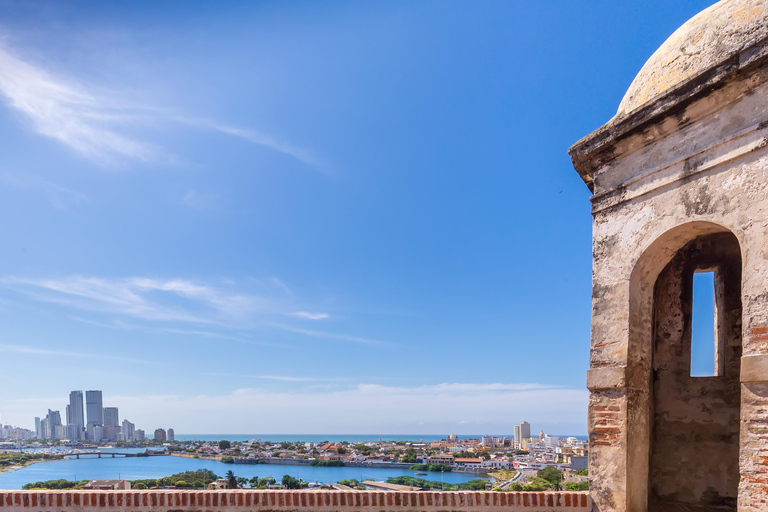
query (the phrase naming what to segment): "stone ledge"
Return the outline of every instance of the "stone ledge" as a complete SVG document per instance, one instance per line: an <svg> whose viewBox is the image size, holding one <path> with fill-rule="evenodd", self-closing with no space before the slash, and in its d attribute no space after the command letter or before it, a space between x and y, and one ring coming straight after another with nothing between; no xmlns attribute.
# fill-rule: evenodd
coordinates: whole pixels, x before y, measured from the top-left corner
<svg viewBox="0 0 768 512"><path fill-rule="evenodd" d="M0 491L0 512L30 511L67 512L113 511L118 512L156 512L164 510L179 512L204 510L210 512L375 512L589 512L594 510L589 492L438 492L424 491L402 492L358 491L253 491L248 490L214 491L164 490L148 491L136 490L126 491Z"/></svg>
<svg viewBox="0 0 768 512"><path fill-rule="evenodd" d="M609 367L595 368L587 370L587 388L590 390L611 389L622 388L626 387L626 382L627 368L623 366L618 367Z"/></svg>
<svg viewBox="0 0 768 512"><path fill-rule="evenodd" d="M764 383L768 382L768 355L750 355L741 357L741 376L740 378L742 383Z"/></svg>

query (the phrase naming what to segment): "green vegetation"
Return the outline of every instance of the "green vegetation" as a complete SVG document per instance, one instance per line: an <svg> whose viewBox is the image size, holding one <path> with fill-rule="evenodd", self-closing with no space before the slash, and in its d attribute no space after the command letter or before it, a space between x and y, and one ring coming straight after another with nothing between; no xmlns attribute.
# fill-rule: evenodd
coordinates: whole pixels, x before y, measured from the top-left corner
<svg viewBox="0 0 768 512"><path fill-rule="evenodd" d="M537 477L545 480L551 484L551 488L556 490L560 490L560 483L563 479L563 473L556 468L552 466L547 466L537 472Z"/></svg>
<svg viewBox="0 0 768 512"><path fill-rule="evenodd" d="M375 453L376 453L377 450L373 447L362 444L357 444L359 445L354 445L353 448L358 451L361 455L365 456L369 456Z"/></svg>
<svg viewBox="0 0 768 512"><path fill-rule="evenodd" d="M356 479L349 479L347 480L341 480L337 482L337 483L341 485L345 485L354 489L363 490L365 489L363 485Z"/></svg>
<svg viewBox="0 0 768 512"><path fill-rule="evenodd" d="M565 482L563 485L563 489L569 491L580 491L589 490L589 481L582 481L580 482Z"/></svg>
<svg viewBox="0 0 768 512"><path fill-rule="evenodd" d="M548 466L538 471L536 477L529 479L526 485L516 482L511 484L508 489L511 491L533 491L560 490L560 483L563 478L563 473L552 466Z"/></svg>
<svg viewBox="0 0 768 512"><path fill-rule="evenodd" d="M23 490L40 489L44 489L55 490L79 488L88 483L90 480L72 481L62 479L57 480L40 481L33 483L27 483L22 488Z"/></svg>
<svg viewBox="0 0 768 512"><path fill-rule="evenodd" d="M403 455L401 459L401 462L408 463L416 463L417 461L417 454L416 450L412 448L409 448L405 450Z"/></svg>
<svg viewBox="0 0 768 512"><path fill-rule="evenodd" d="M232 446L231 445L230 441L226 440L220 440L218 444L220 450L225 450L230 448Z"/></svg>
<svg viewBox="0 0 768 512"><path fill-rule="evenodd" d="M302 482L295 478L289 475L284 475L281 481L282 485L286 487L286 489L302 489Z"/></svg>
<svg viewBox="0 0 768 512"><path fill-rule="evenodd" d="M237 481L235 476L232 470L229 470L225 476L226 481L227 480L229 490L230 489L237 489L238 487Z"/></svg>
<svg viewBox="0 0 768 512"><path fill-rule="evenodd" d="M148 489L154 487L160 487L173 486L185 488L202 488L219 478L216 474L206 469L200 469L196 471L187 471L156 479L142 479L130 481L133 489Z"/></svg>
<svg viewBox="0 0 768 512"><path fill-rule="evenodd" d="M339 467L344 466L344 462L340 460L321 460L315 459L309 462L309 466L329 467Z"/></svg>
<svg viewBox="0 0 768 512"><path fill-rule="evenodd" d="M588 476L588 468L584 468L575 472L576 475L584 476Z"/></svg>
<svg viewBox="0 0 768 512"><path fill-rule="evenodd" d="M515 455L527 455L530 453L526 450L517 450L513 453L515 453Z"/></svg>
<svg viewBox="0 0 768 512"><path fill-rule="evenodd" d="M231 456L225 456L221 458L220 462L224 463L228 463L230 464L234 463L234 458Z"/></svg>
<svg viewBox="0 0 768 512"><path fill-rule="evenodd" d="M0 454L0 467L23 466L30 464L37 461L46 460L59 460L63 458L63 456L42 454L35 454L12 452Z"/></svg>
<svg viewBox="0 0 768 512"><path fill-rule="evenodd" d="M450 472L452 468L450 465L438 464L415 464L409 467L410 470L420 471L441 472Z"/></svg>
<svg viewBox="0 0 768 512"><path fill-rule="evenodd" d="M336 450L339 455L343 455L347 453L347 449L343 447L339 446L341 447L337 447L337 450Z"/></svg>
<svg viewBox="0 0 768 512"><path fill-rule="evenodd" d="M485 490L489 481L481 479L475 479L465 483L457 484L453 484L443 483L439 481L428 481L423 479L407 476L401 476L399 477L391 477L387 479L388 483L411 486L420 488L431 489L458 490Z"/></svg>
<svg viewBox="0 0 768 512"><path fill-rule="evenodd" d="M271 477L263 477L258 480L258 487L264 489L262 488L266 488L271 485L275 485L276 484L276 480L274 478L270 476Z"/></svg>

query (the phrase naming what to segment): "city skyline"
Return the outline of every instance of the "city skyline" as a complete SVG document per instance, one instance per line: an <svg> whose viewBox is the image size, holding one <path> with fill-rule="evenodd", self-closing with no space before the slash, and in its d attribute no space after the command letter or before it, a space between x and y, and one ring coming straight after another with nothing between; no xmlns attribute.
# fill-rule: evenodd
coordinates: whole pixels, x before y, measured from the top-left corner
<svg viewBox="0 0 768 512"><path fill-rule="evenodd" d="M625 91L650 54L678 27L710 1L575 4L563 0L544 4L484 2L253 3L216 7L204 4L0 2L0 208L3 263L0 273L0 356L13 391L0 398L1 421L25 426L55 403L65 417L67 404L52 389L78 389L83 381L110 393L85 405L85 423L103 423L103 403L116 407L151 433L158 425L175 425L180 432L451 432L509 432L520 417L549 431L571 435L586 432L591 260L589 192L573 170L566 148L614 115Z"/></svg>

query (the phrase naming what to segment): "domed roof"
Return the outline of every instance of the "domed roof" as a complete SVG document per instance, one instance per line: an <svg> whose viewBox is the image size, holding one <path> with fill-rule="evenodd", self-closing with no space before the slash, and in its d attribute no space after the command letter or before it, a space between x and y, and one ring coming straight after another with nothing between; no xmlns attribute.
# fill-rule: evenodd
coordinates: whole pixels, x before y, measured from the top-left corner
<svg viewBox="0 0 768 512"><path fill-rule="evenodd" d="M670 36L660 48L653 54L640 71L626 93L618 109L618 115L629 113L642 105L720 63L762 39L768 36L768 0L722 0L701 12L689 20Z"/></svg>

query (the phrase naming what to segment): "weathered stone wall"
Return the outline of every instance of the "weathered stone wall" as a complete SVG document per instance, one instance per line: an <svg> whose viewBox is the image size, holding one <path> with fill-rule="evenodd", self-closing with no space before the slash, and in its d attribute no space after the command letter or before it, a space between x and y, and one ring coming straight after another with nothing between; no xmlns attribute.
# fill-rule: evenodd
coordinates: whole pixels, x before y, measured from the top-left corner
<svg viewBox="0 0 768 512"><path fill-rule="evenodd" d="M50 512L89 512L93 511L136 512L154 512L163 511L186 512L206 511L217 512L375 512L592 512L592 500L587 492L395 492L357 491L187 491L0 491L0 511L15 512L43 511Z"/></svg>
<svg viewBox="0 0 768 512"><path fill-rule="evenodd" d="M695 483L705 474L704 483L719 473L723 480L720 489L731 488L738 478L738 511L768 510L768 42L763 40L675 88L639 109L616 118L571 148L574 165L593 191L593 310L590 367L587 379L590 396L590 479L595 508L601 512L647 512L654 493L690 506L713 503L731 493ZM717 380L721 390L683 378L680 366L669 374L670 380L656 372L661 364L688 362L690 337L676 332L678 351L665 362L666 342L654 347L656 319L661 314L681 315L679 321L689 314L680 300L660 310L655 307L654 292L658 276L688 242L718 233L733 237L741 255L740 317L719 320L731 330L717 335L741 338L740 380L738 392L732 388L739 364L733 343L728 378ZM736 434L734 395L740 395L740 441ZM719 437L702 425L707 422L724 427ZM674 448L668 437L675 428L674 442L687 444L682 450ZM733 451L738 450L738 468L733 468Z"/></svg>
<svg viewBox="0 0 768 512"><path fill-rule="evenodd" d="M731 233L720 233L697 238L678 252L657 279L654 294L655 323L651 391L653 397L650 474L650 509L660 511L676 503L704 506L736 506L739 481L739 430L741 334L741 257L738 242ZM716 297L718 324L715 375L710 377L691 377L692 302L693 276L697 270L714 270L716 274Z"/></svg>

